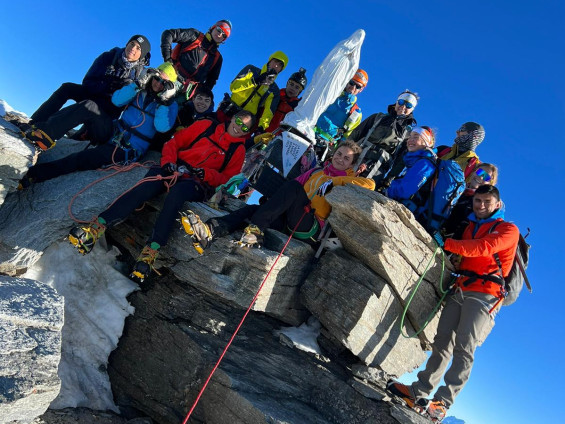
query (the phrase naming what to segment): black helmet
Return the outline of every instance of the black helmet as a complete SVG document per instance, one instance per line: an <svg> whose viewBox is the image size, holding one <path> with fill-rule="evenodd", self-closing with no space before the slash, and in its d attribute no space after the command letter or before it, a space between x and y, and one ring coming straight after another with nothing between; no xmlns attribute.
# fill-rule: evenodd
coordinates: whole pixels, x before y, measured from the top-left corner
<svg viewBox="0 0 565 424"><path fill-rule="evenodd" d="M306 73L306 69L305 69L301 67L298 72L293 73L289 78L289 80L293 80L294 81L301 85L304 89L306 87L307 83Z"/></svg>

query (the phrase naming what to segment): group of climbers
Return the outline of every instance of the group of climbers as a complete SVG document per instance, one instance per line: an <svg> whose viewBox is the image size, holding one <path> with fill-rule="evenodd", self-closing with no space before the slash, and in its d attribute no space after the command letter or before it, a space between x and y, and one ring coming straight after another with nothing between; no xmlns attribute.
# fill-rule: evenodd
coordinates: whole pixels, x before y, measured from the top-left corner
<svg viewBox="0 0 565 424"><path fill-rule="evenodd" d="M267 227L288 232L314 246L332 209L325 196L335 186L354 184L380 193L407 206L435 239L439 246L452 253L460 274L442 312L430 359L414 384L407 386L391 380L387 389L439 422L469 377L476 345L487 336L504 291L504 282L513 260L519 233L517 227L505 221L497 187L498 169L494 164L481 163L475 149L486 137L483 126L468 121L457 130L453 145L436 147L435 132L430 126L418 126L413 113L420 99L417 93L405 89L384 113L376 113L363 120L357 97L368 84L368 73L359 68L333 103L320 115L315 128L317 143L325 148L323 160L295 179L287 182L271 197L258 205L247 205L228 215L203 222L190 210L181 221L200 253L216 239L243 228L242 244L261 245ZM308 82L304 67L290 76L283 90L276 85L276 77L289 65L287 55L277 50L261 68L248 64L236 75L215 112L213 90L224 62L218 48L231 36L231 21L219 20L204 33L193 28L164 30L161 39L162 65L149 69L150 43L142 34L131 37L124 48L115 48L98 56L80 84L65 83L32 115L30 123L20 124L23 135L43 151L53 147L57 140L82 123L83 127L72 136L97 145L52 162L33 165L21 182L21 188L68 173L139 161L150 147L163 148L160 164L151 168L143 178L89 224L71 228L69 239L83 255L89 252L108 227L115 226L146 201L162 193L168 192L154 228L134 266L131 276L141 282L150 274L161 247L165 245L185 202L205 201L219 187L241 171L250 139L277 131L286 114L295 109ZM433 399L426 399L439 382L452 356L453 361ZM62 108L69 99L77 103Z"/></svg>

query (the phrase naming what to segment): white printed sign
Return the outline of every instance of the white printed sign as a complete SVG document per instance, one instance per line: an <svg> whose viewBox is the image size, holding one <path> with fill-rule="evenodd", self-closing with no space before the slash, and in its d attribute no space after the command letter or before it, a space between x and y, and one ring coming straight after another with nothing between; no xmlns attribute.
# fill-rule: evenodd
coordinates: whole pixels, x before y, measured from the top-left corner
<svg viewBox="0 0 565 424"><path fill-rule="evenodd" d="M292 168L300 159L310 144L305 140L300 137L288 132L282 132L283 145L282 154L283 174L285 178Z"/></svg>

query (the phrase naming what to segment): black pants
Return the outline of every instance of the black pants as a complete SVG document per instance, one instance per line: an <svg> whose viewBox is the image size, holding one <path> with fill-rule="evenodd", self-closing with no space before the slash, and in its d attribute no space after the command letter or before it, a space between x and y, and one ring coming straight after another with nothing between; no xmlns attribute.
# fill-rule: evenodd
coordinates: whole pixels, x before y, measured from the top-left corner
<svg viewBox="0 0 565 424"><path fill-rule="evenodd" d="M69 106L68 106L55 113L44 122L37 122L35 125L46 133L54 140L61 138L69 130L81 124L85 124L89 136L89 140L94 144L103 144L109 141L113 134L113 119L105 112L100 107L94 100L84 100Z"/></svg>
<svg viewBox="0 0 565 424"><path fill-rule="evenodd" d="M248 205L223 217L212 219L208 221L215 237L221 237L234 231L240 227L247 218L252 224L256 225L263 231L268 228L274 229L284 232L288 232L287 229L293 230L302 217L302 220L296 231L301 232L307 232L311 230L316 220L313 211L309 211L304 216L305 208L310 202L302 185L294 180L286 182L264 205Z"/></svg>
<svg viewBox="0 0 565 424"><path fill-rule="evenodd" d="M60 159L50 162L38 164L29 169L27 176L35 182L41 182L77 171L94 170L106 165L110 165L114 163L120 163L134 158L134 151L130 149L127 159L125 150L118 148L116 150L116 145L108 143L89 149L83 150Z"/></svg>
<svg viewBox="0 0 565 424"><path fill-rule="evenodd" d="M73 100L77 103L89 99L95 101L101 109L113 119L119 116L121 109L112 104L110 96L93 96L82 84L68 83L63 83L34 113L31 117L31 121L35 124L46 121L53 115L61 109L68 100Z"/></svg>
<svg viewBox="0 0 565 424"><path fill-rule="evenodd" d="M166 245L169 235L183 205L187 201L202 201L205 197L205 190L199 183L190 178L182 178L177 181L167 194L163 207L155 223L152 235L147 243L155 242L162 246ZM113 226L127 218L132 212L146 201L151 199L162 193L166 192L166 188L163 181L152 181L143 183L127 193L109 208L102 212L99 216L105 220L109 226ZM162 169L157 167L150 170L144 177L149 177L159 175L166 175Z"/></svg>

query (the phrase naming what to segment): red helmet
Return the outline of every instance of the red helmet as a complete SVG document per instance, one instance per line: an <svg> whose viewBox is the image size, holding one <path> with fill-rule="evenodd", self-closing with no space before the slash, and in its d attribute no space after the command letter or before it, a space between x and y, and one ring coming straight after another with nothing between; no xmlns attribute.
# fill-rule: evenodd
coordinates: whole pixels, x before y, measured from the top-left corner
<svg viewBox="0 0 565 424"><path fill-rule="evenodd" d="M364 70L360 69L358 69L355 74L351 80L356 82L362 86L363 87L367 86L368 80L368 75Z"/></svg>

